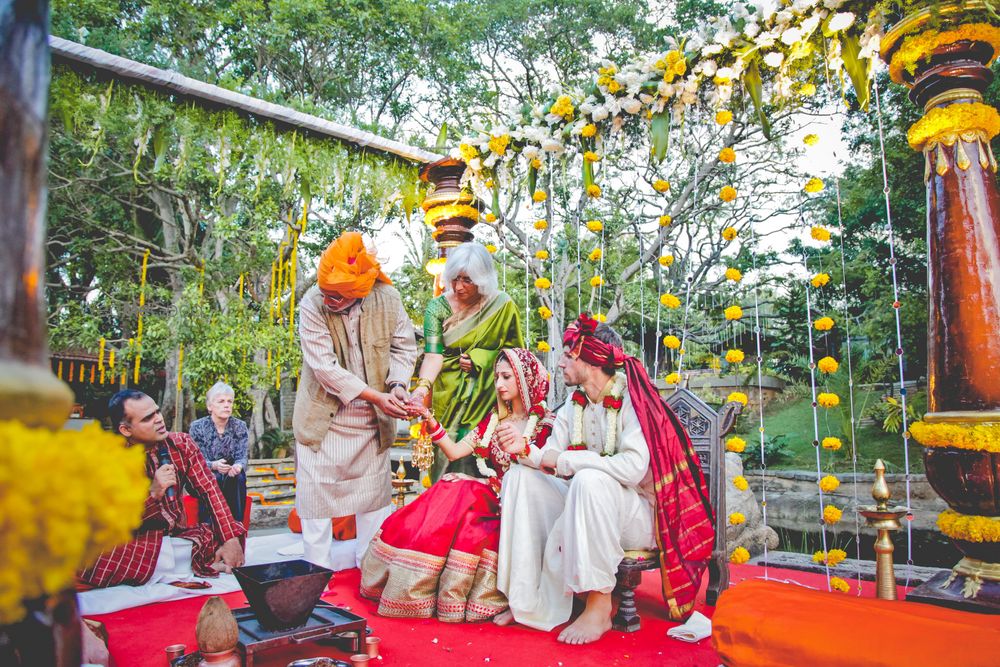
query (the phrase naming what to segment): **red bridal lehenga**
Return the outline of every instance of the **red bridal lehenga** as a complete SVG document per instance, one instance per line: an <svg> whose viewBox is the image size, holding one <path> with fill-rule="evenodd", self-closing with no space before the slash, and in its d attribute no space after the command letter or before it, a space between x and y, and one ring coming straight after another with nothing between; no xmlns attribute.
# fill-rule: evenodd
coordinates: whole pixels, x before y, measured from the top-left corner
<svg viewBox="0 0 1000 667"><path fill-rule="evenodd" d="M361 564L361 595L378 602L378 614L391 617L428 618L436 616L443 622L472 622L490 619L508 608L506 597L497 589L497 554L500 532L500 508L498 495L502 478L511 463L510 456L500 448L496 435L483 443L492 411L462 441L476 452L497 476L481 480L439 481L409 505L395 512L386 520L370 546ZM513 367L522 396L530 397L532 407L542 404L548 391L547 373L543 365L526 349L503 350L499 359L506 359ZM540 448L551 430L553 415L545 410L531 437L532 443ZM502 420L508 413L507 406L500 401L495 411Z"/></svg>

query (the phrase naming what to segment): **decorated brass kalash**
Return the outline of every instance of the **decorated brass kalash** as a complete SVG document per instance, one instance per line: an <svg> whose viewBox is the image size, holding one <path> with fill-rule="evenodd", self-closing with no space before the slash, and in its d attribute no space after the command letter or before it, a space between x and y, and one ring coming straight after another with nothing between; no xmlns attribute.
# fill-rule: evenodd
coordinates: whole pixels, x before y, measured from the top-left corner
<svg viewBox="0 0 1000 667"><path fill-rule="evenodd" d="M860 507L859 511L866 519L867 525L876 529L877 536L874 548L876 555L876 594L879 599L897 600L897 591L892 556L894 548L890 534L901 529L900 519L909 511L904 507L889 507L890 491L885 478L885 464L880 458L874 465L875 479L872 490L872 496L877 505Z"/></svg>
<svg viewBox="0 0 1000 667"><path fill-rule="evenodd" d="M443 291L441 280L448 249L473 239L472 228L479 222L480 205L471 191L463 187L461 180L467 166L461 159L445 158L422 167L420 174L421 180L431 185L422 205L425 212L425 223L434 228L432 236L438 246L440 256L429 261L425 269L435 278L435 297Z"/></svg>
<svg viewBox="0 0 1000 667"><path fill-rule="evenodd" d="M927 195L929 311L928 354L929 411L906 435L923 445L927 480L951 508L940 515L937 526L965 556L951 573L942 573L908 594L908 599L1000 614L1000 382L996 381L1000 363L1000 201L996 181L997 163L989 143L1000 131L1000 113L983 102L983 94L994 77L988 66L1000 52L1000 29L991 8L979 0L938 4L912 13L895 25L881 41L881 57L889 64L891 79L912 89L908 98L925 113L908 131L909 145L924 155Z"/></svg>

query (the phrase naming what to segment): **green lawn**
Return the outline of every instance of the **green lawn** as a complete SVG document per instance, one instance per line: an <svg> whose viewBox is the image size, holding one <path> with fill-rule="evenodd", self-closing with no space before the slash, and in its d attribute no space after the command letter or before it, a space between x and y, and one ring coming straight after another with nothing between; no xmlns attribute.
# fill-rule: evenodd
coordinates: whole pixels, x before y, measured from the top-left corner
<svg viewBox="0 0 1000 667"><path fill-rule="evenodd" d="M768 461L769 469L815 469L816 461L813 410L808 397L774 401L765 408L764 421L765 435L771 439L782 435L787 456L779 461ZM876 459L881 458L885 461L888 473L904 472L904 456L902 434L884 432L879 425L856 426L858 471L870 472ZM821 461L823 469L831 472L851 470L850 423L849 408L845 402L837 408L829 409L817 408L818 440L831 436L840 437L844 447L836 452L821 450ZM754 450L753 459L759 459L758 413L751 411L740 418L736 431L747 443L747 451ZM859 422L862 406L878 402L879 397L876 392L855 392L855 411ZM922 448L911 442L910 451L910 470L914 473L923 473Z"/></svg>

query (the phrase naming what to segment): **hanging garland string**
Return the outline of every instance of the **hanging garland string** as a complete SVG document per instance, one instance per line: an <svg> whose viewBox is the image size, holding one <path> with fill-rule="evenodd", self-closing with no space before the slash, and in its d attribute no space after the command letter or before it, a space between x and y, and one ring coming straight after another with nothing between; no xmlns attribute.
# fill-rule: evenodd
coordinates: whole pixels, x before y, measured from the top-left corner
<svg viewBox="0 0 1000 667"><path fill-rule="evenodd" d="M137 330L135 340L135 346L136 352L135 357L133 383L138 385L140 376L141 356L141 348L143 333L143 317L146 298L145 290L147 277L148 261L150 254L150 249L147 248L144 253L141 268L139 303L139 309L137 321Z"/></svg>
<svg viewBox="0 0 1000 667"><path fill-rule="evenodd" d="M176 385L177 401L180 405L183 387L183 373L184 351L184 346L182 342L178 349L177 376Z"/></svg>

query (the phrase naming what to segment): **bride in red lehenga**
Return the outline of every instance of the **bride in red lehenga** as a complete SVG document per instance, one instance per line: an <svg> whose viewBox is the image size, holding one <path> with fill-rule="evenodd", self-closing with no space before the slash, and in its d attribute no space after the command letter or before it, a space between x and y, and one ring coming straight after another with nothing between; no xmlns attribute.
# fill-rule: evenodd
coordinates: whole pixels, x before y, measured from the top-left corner
<svg viewBox="0 0 1000 667"><path fill-rule="evenodd" d="M482 479L455 473L447 474L411 504L393 513L382 525L361 563L361 595L377 601L380 616L427 618L436 615L444 622L484 621L506 610L508 601L497 589L497 552L500 530L499 490L502 478L512 461L531 444L541 448L552 428L553 414L544 407L549 385L547 369L530 351L521 348L502 350L495 365L496 407L460 442L453 442L424 406L413 406L413 411L426 419L432 438L451 461L474 454Z"/></svg>

